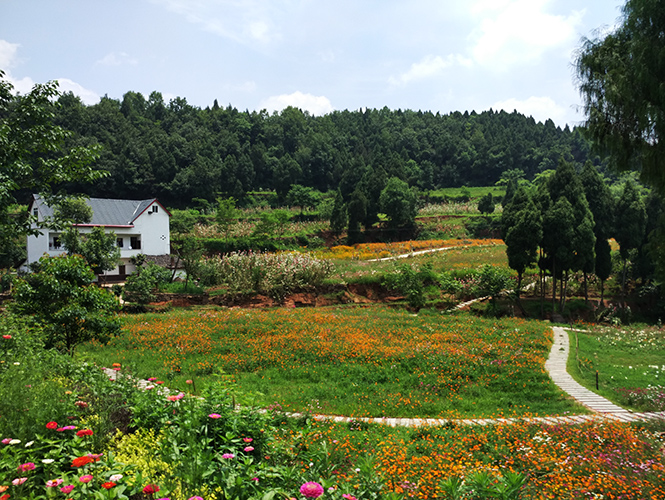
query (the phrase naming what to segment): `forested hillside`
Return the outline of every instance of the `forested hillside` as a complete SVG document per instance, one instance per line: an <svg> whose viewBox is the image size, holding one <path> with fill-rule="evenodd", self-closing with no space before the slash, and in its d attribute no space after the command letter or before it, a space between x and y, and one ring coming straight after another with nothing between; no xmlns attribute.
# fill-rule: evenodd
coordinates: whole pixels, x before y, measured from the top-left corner
<svg viewBox="0 0 665 500"><path fill-rule="evenodd" d="M397 177L422 190L461 185L476 186L494 184L505 170L521 169L529 180L539 172L555 168L562 157L579 168L589 159L598 164L598 158L590 158L589 145L578 129L558 128L550 119L543 124L521 114L501 112L434 114L430 112L393 110L336 111L325 116L315 117L291 107L277 113L239 111L229 106L202 109L189 105L185 98L175 98L166 103L159 92L154 92L146 99L141 93L127 92L121 101L105 97L97 105L87 106L71 93L61 96L57 120L59 125L76 133L72 140L77 144L101 143L104 149L96 167L110 172L110 176L92 186L71 186L91 196L133 198L158 197L170 206L187 206L194 197L213 201L217 196L233 196L240 201L246 192L259 189L274 190L282 197L294 183L324 191L340 188L346 200L359 185L371 201L373 192L380 193L390 177Z"/></svg>

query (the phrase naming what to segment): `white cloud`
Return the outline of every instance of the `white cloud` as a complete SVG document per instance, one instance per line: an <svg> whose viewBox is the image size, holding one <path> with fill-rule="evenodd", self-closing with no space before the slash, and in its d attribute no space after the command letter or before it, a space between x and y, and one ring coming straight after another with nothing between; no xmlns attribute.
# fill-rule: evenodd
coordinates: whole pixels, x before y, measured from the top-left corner
<svg viewBox="0 0 665 500"><path fill-rule="evenodd" d="M456 64L467 67L473 63L459 54L455 55L451 54L444 58L437 56L429 55L425 57L419 62L412 64L411 68L406 72L397 77L391 77L389 82L393 85L404 85L416 81L434 77L440 74L446 69Z"/></svg>
<svg viewBox="0 0 665 500"><path fill-rule="evenodd" d="M564 47L577 41L577 29L581 24L584 11L573 11L567 16L550 14L547 8L551 0L503 0L491 7L484 0L475 5L472 11L481 17L480 26L470 37L475 42L471 50L474 60L482 65L501 70L517 64L533 62L539 60L547 50Z"/></svg>
<svg viewBox="0 0 665 500"><path fill-rule="evenodd" d="M95 65L110 66L119 66L124 64L128 64L132 66L136 66L138 64L138 60L130 56L124 52L117 53L113 52L108 54L100 60L96 61Z"/></svg>
<svg viewBox="0 0 665 500"><path fill-rule="evenodd" d="M16 56L19 44L10 43L4 40L0 40L0 69L6 71L14 65L16 61Z"/></svg>
<svg viewBox="0 0 665 500"><path fill-rule="evenodd" d="M263 101L260 105L261 109L265 109L270 112L275 111L280 111L288 106L292 106L308 112L311 114L320 116L332 112L334 108L328 98L324 96L315 96L297 91L291 94L284 94L277 96L273 96Z"/></svg>
<svg viewBox="0 0 665 500"><path fill-rule="evenodd" d="M182 16L189 22L199 26L204 30L229 39L242 43L256 42L265 43L281 38L272 21L276 7L279 11L279 6L259 0L217 0L213 1L179 0L151 0L155 4L162 5L168 10Z"/></svg>
<svg viewBox="0 0 665 500"><path fill-rule="evenodd" d="M527 116L531 116L537 121L544 122L548 119L552 119L556 124L562 126L565 124L568 114L566 109L558 104L550 97L538 97L532 96L525 100L520 100L513 98L497 102L491 107L497 111L502 109L511 114L515 110Z"/></svg>
<svg viewBox="0 0 665 500"><path fill-rule="evenodd" d="M60 92L71 92L81 98L82 102L87 105L92 105L98 103L100 100L100 96L96 93L67 78L58 78L59 88Z"/></svg>

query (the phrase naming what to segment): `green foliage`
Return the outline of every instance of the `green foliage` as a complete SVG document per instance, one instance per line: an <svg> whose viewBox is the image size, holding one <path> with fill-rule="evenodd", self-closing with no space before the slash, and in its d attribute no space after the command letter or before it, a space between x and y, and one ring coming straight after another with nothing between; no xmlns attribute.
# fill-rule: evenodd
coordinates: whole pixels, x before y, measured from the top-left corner
<svg viewBox="0 0 665 500"><path fill-rule="evenodd" d="M641 177L661 191L665 190L663 137L662 137L665 103L660 83L665 80L665 71L661 63L661 59L665 44L662 34L665 27L665 21L660 4L651 0L628 0L623 8L623 17L616 29L598 38L584 41L577 57L576 66L580 90L584 100L587 132L599 149L610 154L611 161L618 168L639 170Z"/></svg>
<svg viewBox="0 0 665 500"><path fill-rule="evenodd" d="M487 470L480 470L462 479L456 476L451 477L444 480L440 483L440 487L446 495L446 499L455 500L474 499L472 500L483 499L517 500L522 497L523 490L528 478L524 475L516 472L506 471L496 476Z"/></svg>
<svg viewBox="0 0 665 500"><path fill-rule="evenodd" d="M478 209L481 213L485 214L489 214L493 213L495 209L495 205L493 199L492 193L491 192L481 198L478 203Z"/></svg>
<svg viewBox="0 0 665 500"><path fill-rule="evenodd" d="M24 95L17 95L11 83L5 79L5 72L0 70L0 163L2 170L0 174L0 249L11 249L15 240L29 233L37 234L31 226L35 219L31 217L13 217L11 210L16 203L18 194L27 192L40 193L49 196L52 201L58 198L51 196L51 190L68 182L89 182L103 177L103 172L93 169L91 165L99 153L100 147L72 147L66 143L71 133L54 123L58 106L55 100L59 95L56 82L35 85L31 91Z"/></svg>
<svg viewBox="0 0 665 500"><path fill-rule="evenodd" d="M95 274L100 274L104 271L109 271L114 269L117 265L120 259L120 250L116 244L116 236L114 232L106 233L103 227L94 227L90 233L84 234L80 234L75 227L71 226L63 232L62 237L63 244L70 255L76 254L81 255L85 258Z"/></svg>
<svg viewBox="0 0 665 500"><path fill-rule="evenodd" d="M227 255L204 258L201 262L201 277L204 284L210 286L225 285L230 293L267 293L279 299L286 294L298 289L319 285L332 273L332 266L328 261L316 259L306 254L296 253L284 253L276 254L247 252L249 253L232 253Z"/></svg>
<svg viewBox="0 0 665 500"><path fill-rule="evenodd" d="M142 304L146 304L154 300L154 292L163 284L170 283L172 275L171 271L158 265L153 262L148 262L147 266L138 266L136 272L128 276L124 288L123 295L125 300Z"/></svg>
<svg viewBox="0 0 665 500"><path fill-rule="evenodd" d="M476 294L479 296L490 296L492 303L495 303L498 295L510 286L510 274L503 268L486 264L476 273L477 282L476 289Z"/></svg>
<svg viewBox="0 0 665 500"><path fill-rule="evenodd" d="M37 324L43 325L44 340L47 347L53 347L66 352L73 353L75 346L83 342L93 339L104 342L118 332L119 324L115 313L118 308L118 301L111 292L93 284L94 274L80 255L64 255L56 257L42 257L38 262L33 273L17 281L14 290L15 310L22 314L32 316Z"/></svg>
<svg viewBox="0 0 665 500"><path fill-rule="evenodd" d="M170 224L170 233L173 235L189 234L201 217L201 215L198 210L193 209L183 210L171 209L171 216L169 220Z"/></svg>
<svg viewBox="0 0 665 500"><path fill-rule="evenodd" d="M291 216L287 210L273 210L260 213L260 220L255 229L252 235L258 238L268 238L283 234L285 227Z"/></svg>
<svg viewBox="0 0 665 500"><path fill-rule="evenodd" d="M215 216L216 221L223 235L228 239L228 232L230 227L236 220L240 212L236 208L236 200L232 197L226 199L218 198Z"/></svg>
<svg viewBox="0 0 665 500"><path fill-rule="evenodd" d="M313 208L321 201L321 194L312 188L298 184L294 184L288 192L286 196L286 201L289 206L296 206L301 208L301 213L307 208Z"/></svg>
<svg viewBox="0 0 665 500"><path fill-rule="evenodd" d="M388 219L388 227L392 229L409 228L415 226L415 219L417 212L417 198L414 190L405 182L396 177L392 177L388 181L385 187L381 193L379 202L381 211L387 215Z"/></svg>
<svg viewBox="0 0 665 500"><path fill-rule="evenodd" d="M346 225L347 221L347 213L343 198L340 190L338 189L335 193L334 204L330 218L330 225L331 229L335 234L339 234L343 230Z"/></svg>
<svg viewBox="0 0 665 500"><path fill-rule="evenodd" d="M186 288L189 283L190 279L195 279L199 277L201 265L200 263L203 253L202 244L200 240L193 238L185 238L181 241L172 243L172 247L175 249L178 256L178 260L182 261L186 274Z"/></svg>
<svg viewBox="0 0 665 500"><path fill-rule="evenodd" d="M60 200L54 211L56 216L59 221L77 224L84 224L88 223L92 220L93 214L92 209L83 197L71 197Z"/></svg>

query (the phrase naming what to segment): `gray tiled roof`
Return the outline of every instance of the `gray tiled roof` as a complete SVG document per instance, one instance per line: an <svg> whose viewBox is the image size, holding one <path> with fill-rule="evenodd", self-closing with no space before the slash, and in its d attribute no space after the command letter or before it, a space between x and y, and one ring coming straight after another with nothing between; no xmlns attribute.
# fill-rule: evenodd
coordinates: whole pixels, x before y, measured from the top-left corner
<svg viewBox="0 0 665 500"><path fill-rule="evenodd" d="M93 216L90 224L94 225L109 226L131 225L140 214L156 200L155 198L144 200L126 200L94 198L90 198L85 200L88 205L92 208ZM53 216L53 209L38 195L34 195L34 202L39 208L43 216L48 217Z"/></svg>

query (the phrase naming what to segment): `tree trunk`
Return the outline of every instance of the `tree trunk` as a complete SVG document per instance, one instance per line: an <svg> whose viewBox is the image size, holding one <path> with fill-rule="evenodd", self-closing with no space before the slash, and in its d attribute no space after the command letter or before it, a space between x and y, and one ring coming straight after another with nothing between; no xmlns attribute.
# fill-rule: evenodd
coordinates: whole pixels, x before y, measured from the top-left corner
<svg viewBox="0 0 665 500"><path fill-rule="evenodd" d="M585 299L585 305L588 306L588 289L587 274L585 270L584 272L584 281Z"/></svg>
<svg viewBox="0 0 665 500"><path fill-rule="evenodd" d="M601 292L600 303L600 307L604 307L604 281L606 280L601 280Z"/></svg>
<svg viewBox="0 0 665 500"><path fill-rule="evenodd" d="M565 279L563 283L562 284L562 289L563 288L561 296L561 309L560 311L562 315L565 308L565 306L567 295L568 274L568 270L566 270L564 274L565 275Z"/></svg>
<svg viewBox="0 0 665 500"><path fill-rule="evenodd" d="M524 317L528 316L527 315L522 305L520 297L520 292L522 284L522 272L518 272L518 280L516 294L516 302L519 309L523 316Z"/></svg>
<svg viewBox="0 0 665 500"><path fill-rule="evenodd" d="M555 310L556 300L556 264L555 259L553 259L552 270L553 285L552 298L552 314L553 314Z"/></svg>
<svg viewBox="0 0 665 500"><path fill-rule="evenodd" d="M623 259L622 283L621 293L621 297L622 307L625 307L625 289L626 275L627 259Z"/></svg>

